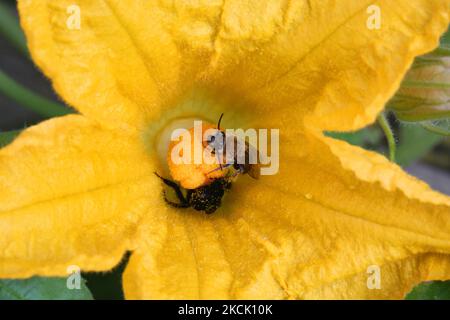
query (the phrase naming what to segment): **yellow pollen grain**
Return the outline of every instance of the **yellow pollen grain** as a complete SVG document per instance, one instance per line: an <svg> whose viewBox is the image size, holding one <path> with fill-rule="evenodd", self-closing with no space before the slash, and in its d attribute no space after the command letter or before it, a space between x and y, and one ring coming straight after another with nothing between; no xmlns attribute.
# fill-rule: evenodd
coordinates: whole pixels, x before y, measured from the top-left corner
<svg viewBox="0 0 450 320"><path fill-rule="evenodd" d="M177 145L177 144L182 143L184 137L180 135L180 140L170 142L167 155L167 161L170 173L172 177L175 181L179 182L182 187L186 189L194 189L209 184L215 179L222 177L226 174L227 170L216 170L219 165L218 160L212 155L203 152L205 148L202 139L204 132L209 129L214 129L217 127L209 123L203 123L202 128L201 141L194 142L194 128L189 129L191 140L191 161L188 163L177 163L171 158L173 157L172 152ZM200 146L202 151L202 156L201 163L198 164L194 163L194 150L196 146ZM182 150L179 155L183 157ZM210 157L214 157L214 159L207 159Z"/></svg>

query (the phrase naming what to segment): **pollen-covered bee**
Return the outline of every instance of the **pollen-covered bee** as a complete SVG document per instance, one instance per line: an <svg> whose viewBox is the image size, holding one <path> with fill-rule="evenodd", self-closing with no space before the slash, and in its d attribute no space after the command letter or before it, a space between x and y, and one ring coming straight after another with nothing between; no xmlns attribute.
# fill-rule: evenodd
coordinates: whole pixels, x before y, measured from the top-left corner
<svg viewBox="0 0 450 320"><path fill-rule="evenodd" d="M213 180L210 184L194 189L186 189L186 195L184 195L182 189L177 183L162 177L155 173L165 184L173 189L177 197L180 202L178 203L169 200L164 192L165 201L170 205L177 208L187 208L191 207L196 210L205 212L206 214L210 214L216 211L221 205L221 201L225 193L225 190L231 189L231 183L228 178L224 177Z"/></svg>
<svg viewBox="0 0 450 320"><path fill-rule="evenodd" d="M164 191L164 200L170 205L177 208L190 208L210 214L216 211L220 206L226 191L230 189L232 184L233 178L240 174L249 174L253 179L258 179L260 175L260 167L258 163L253 160L255 154L259 160L259 152L246 141L239 139L236 135L227 134L220 129L223 113L218 120L217 129L212 126L213 134L209 135L202 142L205 149L209 149L210 153L216 155L218 162L218 167L210 172L203 172L208 176L213 172L219 170L223 170L232 166L235 172L229 170L221 176L213 178L209 178L202 184L199 187L190 189L181 180L177 179L181 185L174 181L162 177L155 173L167 186L173 189L179 202L175 202L168 199ZM229 161L223 161L223 157L226 153L226 148L231 146L233 153L227 157Z"/></svg>
<svg viewBox="0 0 450 320"><path fill-rule="evenodd" d="M248 141L244 140L233 134L227 134L219 127L224 114L222 113L218 121L217 130L213 135L210 135L204 143L204 147L209 147L212 154L217 154L219 165L219 167L212 171L220 170L232 166L236 172L235 175L242 174L246 174L255 179L259 179L260 175L260 163L259 165L260 156L259 151L251 145ZM231 155L227 155L227 149L231 144L232 151ZM224 165L223 156L226 155L226 160ZM241 156L240 153L244 153ZM252 159L252 154L254 159Z"/></svg>

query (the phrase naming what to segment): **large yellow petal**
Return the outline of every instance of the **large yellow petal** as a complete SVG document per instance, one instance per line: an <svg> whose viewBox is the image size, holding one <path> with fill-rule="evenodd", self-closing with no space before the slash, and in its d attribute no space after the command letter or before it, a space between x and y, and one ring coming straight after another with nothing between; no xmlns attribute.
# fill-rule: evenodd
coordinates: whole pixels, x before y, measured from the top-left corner
<svg viewBox="0 0 450 320"><path fill-rule="evenodd" d="M235 97L258 109L258 122L284 128L302 121L317 128L341 130L358 128L372 121L396 88L414 56L432 49L447 26L449 18L449 0L388 1L260 1L240 1L210 2L206 5L194 1L166 2L81 1L81 30L67 29L69 1L53 1L21 0L19 4L22 21L33 56L65 100L88 116L109 125L140 126L158 117L162 107L173 106L180 95L196 83ZM403 173L381 157L321 138L309 133L290 137L304 139L298 149L298 141L283 144L282 171L278 176L238 183L221 211L210 217L194 212L175 212L164 207L160 198L152 210L160 209L158 224L153 224L154 215L139 229L140 241L125 275L125 290L128 297L172 298L177 297L225 298L258 297L346 297L346 293L333 288L346 288L336 283L360 277L370 263L383 265L391 280L383 295L395 297L417 280L449 276L444 264L449 250L449 201ZM367 6L375 4L381 8L381 30L367 30ZM372 297L375 293L355 289L353 297ZM419 272L408 272L414 267L420 265ZM120 207L134 200L121 200ZM399 289L398 283L408 284Z"/></svg>
<svg viewBox="0 0 450 320"><path fill-rule="evenodd" d="M213 50L212 39L216 33L214 27L220 11L220 3L215 1L209 3L181 2L175 5L170 1L141 1L95 0L19 0L19 7L21 22L27 36L28 44L34 60L51 79L56 90L66 102L88 116L112 126L140 126L159 116L162 107L168 105L190 86L199 68L207 65ZM80 30L76 29L75 19L80 16Z"/></svg>
<svg viewBox="0 0 450 320"><path fill-rule="evenodd" d="M300 141L290 141L283 137L280 173L274 176L266 176L257 181L244 176L237 182L224 200L223 208L210 216L189 210L162 209L158 226L148 222L143 224L140 244L132 256L124 276L125 295L129 298L358 298L401 298L417 283L425 280L450 278L450 198L433 191L425 184L408 175L379 155L319 136L299 135ZM367 269L375 264L381 268L381 289L369 289L366 284L369 276ZM347 158L350 152L354 152L354 158Z"/></svg>
<svg viewBox="0 0 450 320"><path fill-rule="evenodd" d="M446 29L449 22L450 0L400 0L356 1L352 0L282 1L249 1L231 0L225 2L217 38L213 77L222 91L230 91L246 100L248 104L260 108L260 116L265 117L279 128L311 121L324 130L352 130L360 128L374 121L386 102L395 92L414 57L429 51L436 47L439 37ZM380 29L369 28L376 11L380 12ZM274 112L280 115L274 119Z"/></svg>
<svg viewBox="0 0 450 320"><path fill-rule="evenodd" d="M109 270L118 262L125 251L132 249L132 242L136 227L156 196L154 190L159 188L152 175L152 164L138 144L139 139L117 132L107 131L78 114L47 121L26 130L10 145L0 150L0 278L28 277L35 274L44 275L65 275L69 265L77 265L87 271Z"/></svg>
<svg viewBox="0 0 450 320"><path fill-rule="evenodd" d="M125 125L138 126L158 117L161 107L174 107L191 86L203 86L235 98L237 110L243 101L260 110L260 116L276 120L277 126L299 123L306 116L324 130L349 130L359 128L373 121L388 99L395 91L414 57L431 50L436 46L439 36L448 26L450 0L399 0L359 1L349 0L285 1L279 0L175 1L156 1L80 0L76 2L81 11L81 30L72 30L66 25L74 17L67 10L75 3L70 0L19 0L19 6L22 24L27 35L29 47L36 62L52 80L57 91L69 103L86 115L113 125ZM371 30L367 25L374 13L366 10L374 4L380 11L380 29ZM272 118L274 112L280 113L280 117Z"/></svg>
<svg viewBox="0 0 450 320"><path fill-rule="evenodd" d="M404 299L406 293L410 292L412 285L425 280L445 280L449 279L450 269L450 257L439 254L424 254L401 260L388 262L380 266L380 279L379 288L368 289L367 282L371 283L370 277L372 273L369 268L360 273L357 273L336 281L308 290L302 298L308 299Z"/></svg>

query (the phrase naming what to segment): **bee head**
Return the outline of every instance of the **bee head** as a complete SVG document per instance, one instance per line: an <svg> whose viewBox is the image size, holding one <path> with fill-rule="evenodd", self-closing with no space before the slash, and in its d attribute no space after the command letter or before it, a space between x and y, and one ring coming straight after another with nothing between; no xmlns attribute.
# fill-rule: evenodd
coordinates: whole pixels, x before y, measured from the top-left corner
<svg viewBox="0 0 450 320"><path fill-rule="evenodd" d="M224 150L225 138L225 132L222 131L220 127L222 118L223 118L224 114L225 113L222 113L218 121L217 128L217 130L206 138L206 146L204 143L204 147L209 147L212 151L213 153L218 152L223 152Z"/></svg>
<svg viewBox="0 0 450 320"><path fill-rule="evenodd" d="M207 137L206 142L207 146L215 153L216 152L223 152L224 148L225 140L225 133L222 131L218 130L213 133Z"/></svg>

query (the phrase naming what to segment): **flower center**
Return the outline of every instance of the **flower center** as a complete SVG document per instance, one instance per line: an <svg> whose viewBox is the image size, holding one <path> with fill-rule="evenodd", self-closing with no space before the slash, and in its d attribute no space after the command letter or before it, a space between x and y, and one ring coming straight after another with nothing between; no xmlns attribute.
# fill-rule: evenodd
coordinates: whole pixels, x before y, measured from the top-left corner
<svg viewBox="0 0 450 320"><path fill-rule="evenodd" d="M224 128L245 130L245 124L249 125L254 116L249 108L245 108L238 103L230 103L230 99L223 98L217 99L211 95L199 94L195 92L190 98L183 100L173 108L167 108L161 115L158 120L153 122L144 134L144 138L148 145L150 153L159 164L156 169L156 173L165 185L164 197L167 204L177 208L190 208L210 214L217 210L221 205L222 199L225 193L231 186L239 175L248 174L251 178L259 179L255 172L258 166L245 162L241 164L241 160L233 157L229 160L226 148L234 154L235 136ZM244 144L243 152L247 155L248 145ZM234 143L228 144L228 136ZM218 130L219 119L221 120L220 130Z"/></svg>
<svg viewBox="0 0 450 320"><path fill-rule="evenodd" d="M172 140L172 136L177 129L184 129L188 130L194 127L194 122L200 120L199 118L189 117L184 118L180 118L174 119L168 123L160 132L156 139L157 139L156 150L160 164L161 164L165 167L163 169L168 173L168 165L167 161L169 149L169 146Z"/></svg>
<svg viewBox="0 0 450 320"><path fill-rule="evenodd" d="M201 121L205 124L216 124L221 114L224 113L223 125L232 128L242 128L248 120L248 109L243 107L238 102L203 91L199 89L195 89L175 106L164 111L159 119L150 125L144 135L144 139L148 145L149 152L157 157L159 168L163 174L168 174L167 155L172 134L175 130L183 128L188 130L194 127L194 121Z"/></svg>

